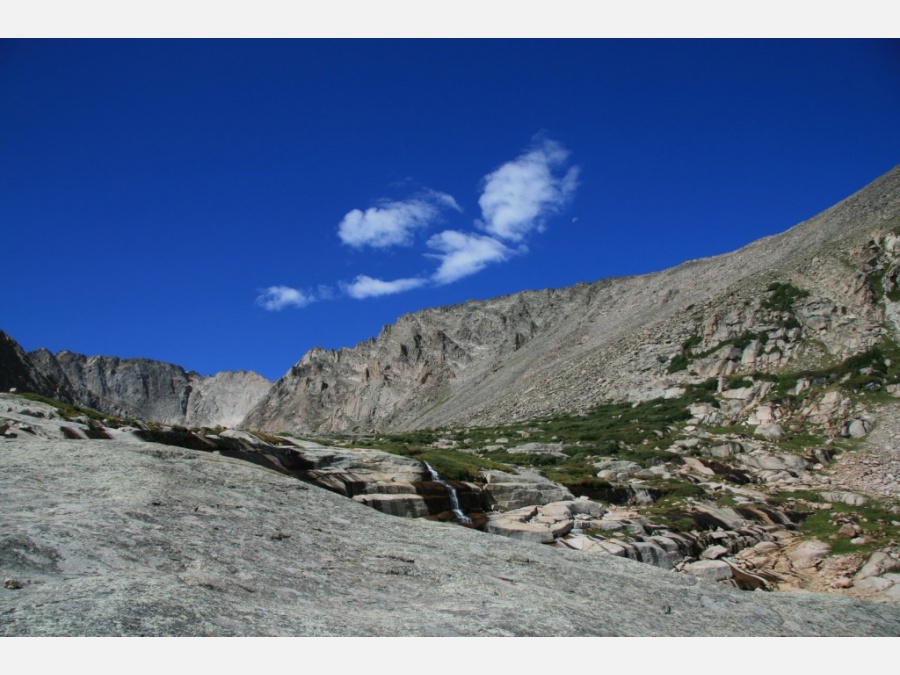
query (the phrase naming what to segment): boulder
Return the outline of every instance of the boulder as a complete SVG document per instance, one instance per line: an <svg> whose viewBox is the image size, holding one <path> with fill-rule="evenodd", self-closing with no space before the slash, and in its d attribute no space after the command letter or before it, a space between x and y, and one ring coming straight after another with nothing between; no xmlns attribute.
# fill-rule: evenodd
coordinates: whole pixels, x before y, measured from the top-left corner
<svg viewBox="0 0 900 675"><path fill-rule="evenodd" d="M770 455L761 452L750 456L744 456L742 460L745 465L749 467L765 471L803 471L807 469L809 465L808 461L798 455L780 454L782 455Z"/></svg>
<svg viewBox="0 0 900 675"><path fill-rule="evenodd" d="M575 498L568 489L553 482L537 473L520 469L518 473L514 474L493 470L481 471L486 481L482 489L488 505L498 511L506 511L532 505L542 505L554 502L571 500Z"/></svg>
<svg viewBox="0 0 900 675"><path fill-rule="evenodd" d="M716 523L726 530L737 530L744 527L749 523L746 519L731 508L721 507L717 507L711 504L696 504L694 508L696 512L704 514L706 520Z"/></svg>
<svg viewBox="0 0 900 675"><path fill-rule="evenodd" d="M858 581L854 580L853 587L860 591L869 592L881 592L889 589L894 585L890 580L879 577L868 577Z"/></svg>
<svg viewBox="0 0 900 675"><path fill-rule="evenodd" d="M683 457L684 465L690 469L702 475L711 477L715 475L714 471L706 466L698 459L694 457Z"/></svg>
<svg viewBox="0 0 900 675"><path fill-rule="evenodd" d="M825 501L831 503L841 503L853 506L861 506L865 505L867 501L866 497L855 493L843 491L828 491L820 493L820 497Z"/></svg>
<svg viewBox="0 0 900 675"><path fill-rule="evenodd" d="M706 560L716 560L728 554L728 550L726 547L719 545L714 545L707 548L702 552L700 557Z"/></svg>
<svg viewBox="0 0 900 675"><path fill-rule="evenodd" d="M784 435L784 431L780 424L774 423L767 423L763 424L759 424L756 429L755 433L766 438L779 438Z"/></svg>
<svg viewBox="0 0 900 675"><path fill-rule="evenodd" d="M720 393L721 397L728 400L740 400L742 401L752 399L754 392L754 387L746 387L742 388L725 390Z"/></svg>
<svg viewBox="0 0 900 675"><path fill-rule="evenodd" d="M427 506L423 497L417 494L363 494L354 496L353 500L374 508L386 514L404 517L417 518L429 515Z"/></svg>
<svg viewBox="0 0 900 675"><path fill-rule="evenodd" d="M571 504L570 511L573 515L587 515L596 518L602 518L608 511L606 507L599 503L582 496L575 500Z"/></svg>
<svg viewBox="0 0 900 675"><path fill-rule="evenodd" d="M846 424L845 430L843 434L844 436L848 436L854 438L861 438L866 436L869 432L871 428L871 424L868 420L860 419L855 419Z"/></svg>
<svg viewBox="0 0 900 675"><path fill-rule="evenodd" d="M571 519L572 515L571 507L573 502L567 501L556 502L540 506L538 510L541 515L555 521Z"/></svg>
<svg viewBox="0 0 900 675"><path fill-rule="evenodd" d="M775 422L776 418L773 407L769 405L760 405L751 414L747 421L747 423L751 425L770 424Z"/></svg>
<svg viewBox="0 0 900 675"><path fill-rule="evenodd" d="M636 541L631 544L637 552L641 562L652 565L659 568L668 570L673 568L672 561L666 550L654 541Z"/></svg>
<svg viewBox="0 0 900 675"><path fill-rule="evenodd" d="M595 467L598 471L598 477L613 480L626 480L640 472L643 468L635 462L623 460L613 460L609 459L593 463Z"/></svg>
<svg viewBox="0 0 900 675"><path fill-rule="evenodd" d="M489 533L530 542L546 544L553 543L555 539L554 535L549 528L542 524L521 522L514 519L502 517L496 517L491 515L485 527L485 531Z"/></svg>
<svg viewBox="0 0 900 675"><path fill-rule="evenodd" d="M705 581L715 582L724 581L732 578L733 574L732 567L723 561L715 560L703 560L687 564L683 567L682 571Z"/></svg>
<svg viewBox="0 0 900 675"><path fill-rule="evenodd" d="M817 540L808 540L801 543L786 552L786 555L795 569L808 569L817 567L820 563L831 551L831 546L824 542Z"/></svg>
<svg viewBox="0 0 900 675"><path fill-rule="evenodd" d="M705 452L710 456L722 459L728 459L743 451L743 447L738 443L735 442L731 443L725 443L710 447Z"/></svg>
<svg viewBox="0 0 900 675"><path fill-rule="evenodd" d="M854 576L854 583L873 577L888 573L900 571L900 561L881 551L877 551L872 554L867 561Z"/></svg>
<svg viewBox="0 0 900 675"><path fill-rule="evenodd" d="M803 410L807 420L813 423L820 424L824 424L844 416L850 408L851 404L849 398L844 397L838 390L833 390L824 394L821 399Z"/></svg>

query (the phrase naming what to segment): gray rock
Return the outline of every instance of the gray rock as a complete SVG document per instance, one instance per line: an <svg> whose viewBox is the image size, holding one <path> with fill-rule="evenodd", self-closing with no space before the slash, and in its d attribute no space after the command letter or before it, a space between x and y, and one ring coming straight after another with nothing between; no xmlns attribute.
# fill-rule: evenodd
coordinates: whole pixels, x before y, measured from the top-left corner
<svg viewBox="0 0 900 675"><path fill-rule="evenodd" d="M637 463L632 461L607 459L607 460L598 461L594 463L594 467L600 471L606 470L631 475L640 471L642 467Z"/></svg>
<svg viewBox="0 0 900 675"><path fill-rule="evenodd" d="M756 428L755 433L766 438L779 438L784 435L784 431L780 424L774 423L767 423L763 424L759 424Z"/></svg>
<svg viewBox="0 0 900 675"><path fill-rule="evenodd" d="M853 438L861 438L867 435L871 428L871 423L866 420L860 419L853 420L847 425L846 434L847 435Z"/></svg>
<svg viewBox="0 0 900 675"><path fill-rule="evenodd" d="M55 355L44 349L27 354L27 360L34 376L42 378L45 384L31 390L65 401L93 408L112 415L186 426L237 426L269 390L271 383L257 374L250 372L225 372L205 377L195 372L187 372L179 366L147 359L125 359L101 356L90 357L64 350Z"/></svg>
<svg viewBox="0 0 900 675"><path fill-rule="evenodd" d="M653 541L635 541L630 543L637 550L640 561L658 568L666 570L672 569L673 565L671 559L666 550L662 548L659 544Z"/></svg>
<svg viewBox="0 0 900 675"><path fill-rule="evenodd" d="M719 545L714 545L705 549L701 554L701 558L708 560L716 560L728 554L728 550L726 547Z"/></svg>
<svg viewBox="0 0 900 675"><path fill-rule="evenodd" d="M599 503L591 500L586 497L580 497L571 503L570 511L573 515L580 514L588 515L594 518L601 518L609 511L606 507Z"/></svg>
<svg viewBox="0 0 900 675"><path fill-rule="evenodd" d="M351 499L376 509L386 514L411 518L417 518L429 515L428 509L422 496L415 494L375 494L356 495Z"/></svg>
<svg viewBox="0 0 900 675"><path fill-rule="evenodd" d="M506 511L533 505L540 505L575 499L572 493L567 489L554 483L537 473L521 470L516 474L492 470L481 472L487 480L482 489L488 504L497 510Z"/></svg>
<svg viewBox="0 0 900 675"><path fill-rule="evenodd" d="M687 564L683 567L682 571L705 581L714 582L724 581L732 578L733 574L732 567L723 561L713 560L703 560Z"/></svg>
<svg viewBox="0 0 900 675"><path fill-rule="evenodd" d="M896 635L900 630L900 611L890 606L818 594L759 594L695 583L689 575L678 575L612 555L596 555L496 537L450 524L390 517L333 493L247 463L193 450L134 442L5 439L0 457L0 555L5 577L29 582L0 594L0 634L8 636L216 635L221 636L538 635Z"/></svg>
<svg viewBox="0 0 900 675"><path fill-rule="evenodd" d="M854 580L858 581L888 573L900 571L900 560L896 559L881 551L875 551L867 561L854 576Z"/></svg>
<svg viewBox="0 0 900 675"><path fill-rule="evenodd" d="M796 546L786 551L786 555L794 567L800 569L807 569L817 567L823 558L825 558L831 551L831 546L827 543L816 540L811 540L802 542Z"/></svg>
<svg viewBox="0 0 900 675"><path fill-rule="evenodd" d="M743 450L742 446L738 443L734 442L735 443L725 443L709 447L704 454L714 457L724 459L729 459L742 452Z"/></svg>
<svg viewBox="0 0 900 675"><path fill-rule="evenodd" d="M866 504L867 500L864 496L854 493L842 491L825 491L820 493L821 498L825 501L831 503L843 503L852 506L862 506Z"/></svg>
<svg viewBox="0 0 900 675"><path fill-rule="evenodd" d="M869 577L858 581L854 580L853 587L860 591L867 592L881 592L891 588L894 584L889 580L878 577Z"/></svg>

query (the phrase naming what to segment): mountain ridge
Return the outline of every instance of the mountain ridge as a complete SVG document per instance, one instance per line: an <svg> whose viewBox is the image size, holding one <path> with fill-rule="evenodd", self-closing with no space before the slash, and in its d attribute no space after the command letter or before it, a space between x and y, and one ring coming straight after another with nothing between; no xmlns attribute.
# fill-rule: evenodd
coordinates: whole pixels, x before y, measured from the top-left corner
<svg viewBox="0 0 900 675"><path fill-rule="evenodd" d="M684 376L667 372L678 346L718 312L724 321L737 302L749 302L758 311L772 282L817 284L817 298L836 312L854 309L859 326L842 326L828 353L834 356L875 343L882 318L877 299L857 297L845 283L859 274L863 259L844 265L847 250L862 247L875 231L900 216L900 168L894 169L842 202L780 234L767 236L730 253L689 261L675 267L644 275L612 278L555 289L523 292L402 315L377 336L352 348L311 350L281 378L245 420L244 426L273 431L344 431L397 430L467 424L493 424L499 421L583 410L609 399L643 400L687 381ZM811 324L819 322L811 303L799 314ZM764 317L745 317L741 330L755 328ZM525 399L533 391L545 402ZM636 359L634 352L644 350L646 358Z"/></svg>
<svg viewBox="0 0 900 675"><path fill-rule="evenodd" d="M674 267L646 274L606 278L559 288L531 290L406 313L367 340L335 350L312 348L274 384L247 370L241 374L204 376L175 365L151 360L79 355L66 349L54 355L42 348L26 354L8 336L4 344L0 388L19 387L117 415L178 424L239 426L267 431L340 432L411 429L458 425L487 425L563 413L578 413L609 400L646 400L706 378L756 368L771 370L811 358L810 339L825 344L816 357L839 357L872 346L884 335L883 323L900 328L900 308L873 293L865 246L900 223L900 167L896 167L841 202L779 234L769 235L732 252L686 261ZM680 345L694 340L704 353L736 340L740 334L777 335L778 314L764 309L772 282L792 285L814 296L791 309L801 333L781 335L777 352L742 355L736 366L690 357L691 369L673 370L673 364L687 358Z"/></svg>
<svg viewBox="0 0 900 675"><path fill-rule="evenodd" d="M0 331L4 378L0 376L0 389L7 390L13 388L36 393L66 402L88 407L113 415L167 424L198 426L237 426L249 410L269 388L271 382L251 371L224 371L207 377L177 365L144 358L123 359L112 356L86 356L65 349L55 354L44 348L25 353L11 337Z"/></svg>

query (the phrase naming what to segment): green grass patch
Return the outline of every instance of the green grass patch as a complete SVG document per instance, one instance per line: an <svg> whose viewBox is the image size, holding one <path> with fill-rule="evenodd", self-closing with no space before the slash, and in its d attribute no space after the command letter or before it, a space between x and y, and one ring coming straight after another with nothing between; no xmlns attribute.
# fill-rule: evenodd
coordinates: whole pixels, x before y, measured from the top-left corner
<svg viewBox="0 0 900 675"><path fill-rule="evenodd" d="M801 523L800 530L805 536L819 539L832 545L832 555L855 553L869 554L900 538L900 527L891 523L900 521L900 515L884 503L878 502L871 502L861 507L850 506L843 504L833 504L831 510L811 510ZM851 520L861 527L861 536L866 539L866 543L859 545L850 543L850 537L839 535L838 531L845 520Z"/></svg>
<svg viewBox="0 0 900 675"><path fill-rule="evenodd" d="M803 451L818 447L823 447L827 439L822 435L806 433L788 433L784 436L776 440L780 449L794 453L802 453Z"/></svg>
<svg viewBox="0 0 900 675"><path fill-rule="evenodd" d="M800 501L815 502L817 503L823 501L817 492L806 490L791 491L781 492L771 496L766 500L771 504L779 506L792 502Z"/></svg>
<svg viewBox="0 0 900 675"><path fill-rule="evenodd" d="M490 458L450 449L429 448L425 443L416 443L414 439L427 439L430 443L437 437L435 432L428 431L392 435L384 434L374 438L357 438L353 444L358 447L369 447L412 458L429 463L443 478L458 481L480 481L479 472L483 469L493 469L512 472L512 467L505 463Z"/></svg>
<svg viewBox="0 0 900 675"><path fill-rule="evenodd" d="M682 353L673 357L666 371L670 374L684 370L690 365L691 359L686 355Z"/></svg>
<svg viewBox="0 0 900 675"><path fill-rule="evenodd" d="M763 308L773 311L791 313L793 309L793 305L799 300L810 296L809 292L794 285L789 283L773 282L767 287L767 291L772 294L762 304Z"/></svg>

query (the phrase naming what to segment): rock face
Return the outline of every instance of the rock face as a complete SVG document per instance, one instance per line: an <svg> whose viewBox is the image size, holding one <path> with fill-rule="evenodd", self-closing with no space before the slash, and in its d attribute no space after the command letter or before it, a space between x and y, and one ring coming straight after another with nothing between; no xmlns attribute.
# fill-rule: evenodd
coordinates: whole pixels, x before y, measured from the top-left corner
<svg viewBox="0 0 900 675"><path fill-rule="evenodd" d="M536 505L541 505L569 499L573 499L573 495L565 488L552 482L537 472L521 469L515 474L494 470L481 471L486 482L483 488L488 505L496 510L505 511Z"/></svg>
<svg viewBox="0 0 900 675"><path fill-rule="evenodd" d="M249 371L225 371L212 376L199 376L195 373L189 373L191 380L183 424L190 426L216 426L235 427L239 425L248 413L268 392L271 382L256 373Z"/></svg>
<svg viewBox="0 0 900 675"><path fill-rule="evenodd" d="M69 440L34 437L0 438L0 573L5 580L0 592L0 636L219 635L367 636L388 635L468 636L685 635L837 635L896 636L900 630L898 607L816 594L743 593L610 555L585 557L581 551L539 546L443 523L394 518L325 490L250 464L218 455L125 439Z"/></svg>
<svg viewBox="0 0 900 675"><path fill-rule="evenodd" d="M688 262L676 268L644 276L612 279L555 290L528 292L405 315L374 338L351 349L309 351L246 417L245 427L273 431L345 431L400 430L458 425L485 426L565 412L581 412L607 400L647 400L681 395L684 385L735 374L768 371L828 356L844 358L874 345L884 332L884 322L900 315L872 289L894 289L900 252L893 230L900 222L900 167L834 207L780 235L763 239L730 254ZM784 432L773 409L759 409L752 421L773 438ZM726 413L746 408L760 392L735 387L726 403ZM866 433L862 422L846 432Z"/></svg>
<svg viewBox="0 0 900 675"><path fill-rule="evenodd" d="M14 389L25 392L52 393L57 394L56 398L70 403L72 393L69 388L59 391L55 381L44 374L43 369L36 368L19 344L4 332L0 330L0 392L6 392Z"/></svg>
<svg viewBox="0 0 900 675"><path fill-rule="evenodd" d="M90 357L63 350L55 355L44 348L25 354L11 338L0 332L0 390L5 391L12 387L95 409L113 415L163 423L193 426L237 426L266 393L271 385L269 381L253 372L224 372L211 376L201 376L195 372L186 372L181 366L145 359L121 359L114 357L95 356Z"/></svg>

